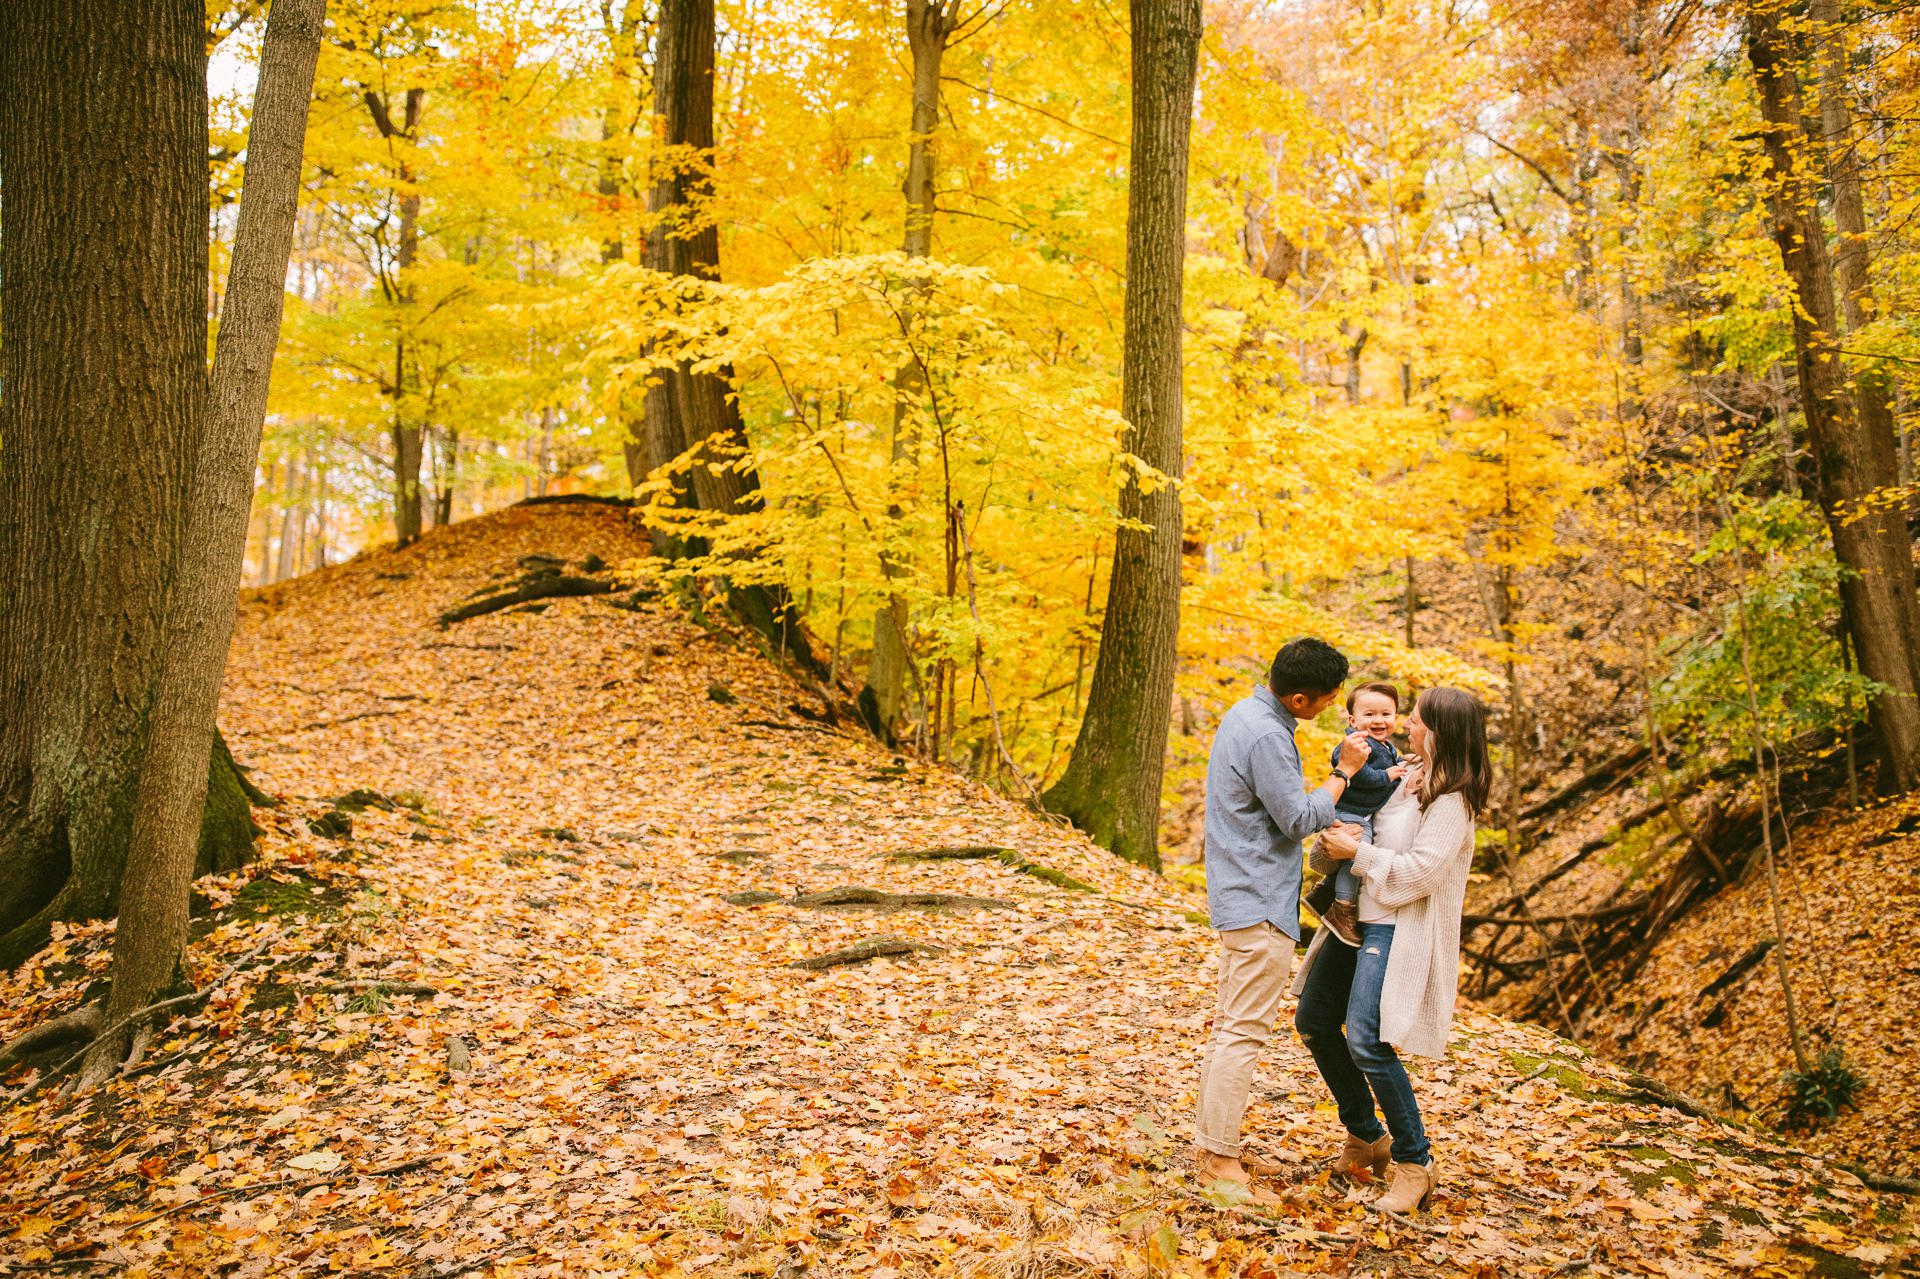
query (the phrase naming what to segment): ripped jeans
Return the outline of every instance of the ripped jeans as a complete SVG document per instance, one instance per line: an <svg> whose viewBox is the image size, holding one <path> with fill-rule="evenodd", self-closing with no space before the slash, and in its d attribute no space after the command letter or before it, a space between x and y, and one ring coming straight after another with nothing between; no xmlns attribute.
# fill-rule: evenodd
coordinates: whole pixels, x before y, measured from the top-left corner
<svg viewBox="0 0 1920 1279"><path fill-rule="evenodd" d="M1425 1164L1431 1151L1409 1079L1394 1047L1380 1041L1380 1001L1394 933L1394 924L1361 923L1361 947L1321 944L1309 971L1296 1010L1295 1025L1336 1102L1341 1123L1354 1138L1372 1143L1385 1131L1392 1133L1392 1162ZM1375 1110L1376 1099L1386 1121L1384 1130Z"/></svg>

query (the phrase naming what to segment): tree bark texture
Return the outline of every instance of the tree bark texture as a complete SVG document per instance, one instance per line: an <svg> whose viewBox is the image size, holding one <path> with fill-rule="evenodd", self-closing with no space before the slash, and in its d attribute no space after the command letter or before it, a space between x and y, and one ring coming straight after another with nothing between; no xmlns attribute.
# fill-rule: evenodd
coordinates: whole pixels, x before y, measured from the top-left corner
<svg viewBox="0 0 1920 1279"><path fill-rule="evenodd" d="M1118 529L1107 607L1085 714L1068 768L1044 801L1123 858L1157 869L1160 799L1177 651L1183 514L1177 482L1149 493L1131 473L1120 493L1121 516L1147 527ZM1130 451L1177 481L1183 470L1182 311L1188 149L1202 17L1199 0L1131 0L1133 112L1129 183L1122 409L1131 429Z"/></svg>
<svg viewBox="0 0 1920 1279"><path fill-rule="evenodd" d="M203 422L192 453L182 551L171 601L167 646L151 714L151 735L141 772L122 882L105 1023L114 1025L150 1003L174 978L187 937L189 895L207 803L215 714L236 611L255 468L284 303L286 275L299 192L306 123L327 0L275 0L270 10L248 138L245 180ZM102 1035L82 1065L82 1083L103 1081L125 1056L124 1036Z"/></svg>
<svg viewBox="0 0 1920 1279"><path fill-rule="evenodd" d="M1826 231L1819 213L1817 179L1801 153L1803 101L1793 66L1793 51L1775 8L1759 2L1747 10L1747 51L1755 75L1774 187L1771 196L1774 238L1795 291L1794 337L1803 410L1816 467L1818 493L1843 572L1840 591L1863 674L1886 687L1870 713L1887 765L1883 781L1892 789L1911 789L1920 779L1920 674L1916 669L1916 647L1920 642L1920 600L1902 511L1874 507L1870 496L1898 483L1897 451L1888 420L1880 425L1858 415L1847 387Z"/></svg>
<svg viewBox="0 0 1920 1279"><path fill-rule="evenodd" d="M649 201L657 220L648 238L647 265L654 270L706 280L720 279L717 229L708 213L714 145L714 0L661 0L656 17L655 108L667 157ZM645 408L649 471L685 454L689 460L688 482L669 501L723 514L744 514L760 509L763 501L756 469L742 464L750 449L742 415L730 392L731 371L696 372L684 361L648 389ZM784 589L756 585L728 587L729 601L742 618L811 673L824 673Z"/></svg>
<svg viewBox="0 0 1920 1279"><path fill-rule="evenodd" d="M906 205L903 251L909 258L923 259L931 255L935 202L936 154L933 143L939 120L940 73L946 47L958 25L959 0L907 0L905 24L912 64L912 108L907 170L903 190ZM910 617L907 599L894 589L873 617L873 651L862 701L870 706L876 730L892 741L903 710L911 656L906 642ZM887 526L897 533L903 510L900 484L916 468L919 452L915 427L916 415L929 390L920 361L909 358L896 373ZM881 568L890 585L910 575L910 563L891 547L882 547ZM902 306L903 325L911 342L916 303L925 291L915 286Z"/></svg>
<svg viewBox="0 0 1920 1279"><path fill-rule="evenodd" d="M54 919L104 915L115 909L167 636L165 622L183 524L189 458L205 398L207 109L203 6L195 0L16 0L0 8L0 324L0 442L0 575L9 595L0 617L0 966L10 966L41 945Z"/></svg>

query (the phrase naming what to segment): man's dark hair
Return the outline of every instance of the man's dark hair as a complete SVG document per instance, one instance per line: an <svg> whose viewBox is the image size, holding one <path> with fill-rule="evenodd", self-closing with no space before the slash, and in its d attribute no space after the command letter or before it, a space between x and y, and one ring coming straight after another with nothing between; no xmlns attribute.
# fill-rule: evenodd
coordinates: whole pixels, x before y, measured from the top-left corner
<svg viewBox="0 0 1920 1279"><path fill-rule="evenodd" d="M1304 637L1291 640L1279 650L1270 669L1268 686L1277 698L1303 692L1318 697L1337 690L1349 674L1349 659L1329 644L1316 638Z"/></svg>
<svg viewBox="0 0 1920 1279"><path fill-rule="evenodd" d="M1351 714L1358 696L1369 692L1383 695L1389 698L1397 712L1400 706L1400 698L1397 688L1394 684L1382 681L1373 681L1360 684L1349 690L1346 699L1346 709Z"/></svg>

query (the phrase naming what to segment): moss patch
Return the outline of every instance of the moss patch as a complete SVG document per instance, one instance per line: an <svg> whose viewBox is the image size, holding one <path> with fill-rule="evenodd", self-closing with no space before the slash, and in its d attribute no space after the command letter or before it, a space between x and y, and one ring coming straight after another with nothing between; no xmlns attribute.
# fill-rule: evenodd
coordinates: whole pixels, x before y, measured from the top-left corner
<svg viewBox="0 0 1920 1279"><path fill-rule="evenodd" d="M1623 1172L1638 1194L1645 1194L1658 1190L1663 1183L1669 1181L1688 1186L1696 1185L1698 1179L1696 1166L1656 1145L1640 1145L1630 1149L1627 1154L1639 1166L1626 1168Z"/></svg>
<svg viewBox="0 0 1920 1279"><path fill-rule="evenodd" d="M1811 1274L1829 1279L1868 1279L1870 1272L1858 1260L1810 1243L1796 1242L1789 1245L1790 1252L1813 1263Z"/></svg>

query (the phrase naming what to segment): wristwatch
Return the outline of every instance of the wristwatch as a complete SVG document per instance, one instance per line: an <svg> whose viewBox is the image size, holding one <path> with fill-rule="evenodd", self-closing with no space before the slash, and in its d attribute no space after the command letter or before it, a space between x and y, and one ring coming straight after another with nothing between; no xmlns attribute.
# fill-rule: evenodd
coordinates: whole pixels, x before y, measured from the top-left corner
<svg viewBox="0 0 1920 1279"><path fill-rule="evenodd" d="M1350 784L1352 778L1351 774L1336 766L1332 770L1333 775L1339 777L1342 781Z"/></svg>

